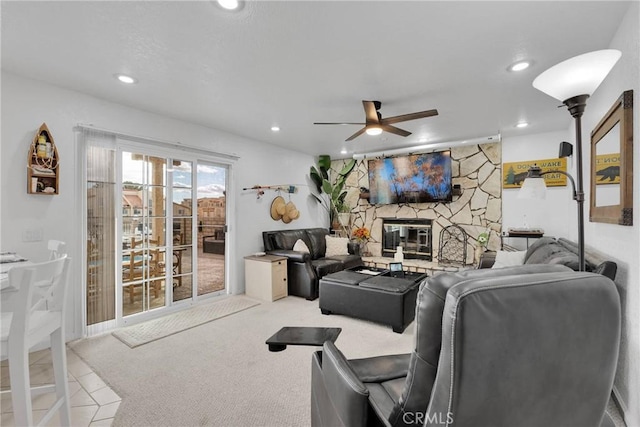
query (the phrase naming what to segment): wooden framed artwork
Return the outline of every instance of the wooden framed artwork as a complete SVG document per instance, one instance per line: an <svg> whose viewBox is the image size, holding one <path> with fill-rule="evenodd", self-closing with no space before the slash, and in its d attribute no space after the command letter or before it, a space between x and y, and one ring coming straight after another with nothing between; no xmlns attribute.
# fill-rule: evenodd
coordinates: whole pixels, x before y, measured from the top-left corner
<svg viewBox="0 0 640 427"><path fill-rule="evenodd" d="M590 222L602 222L629 226L633 224L633 90L627 90L622 94L591 132L590 217Z"/></svg>

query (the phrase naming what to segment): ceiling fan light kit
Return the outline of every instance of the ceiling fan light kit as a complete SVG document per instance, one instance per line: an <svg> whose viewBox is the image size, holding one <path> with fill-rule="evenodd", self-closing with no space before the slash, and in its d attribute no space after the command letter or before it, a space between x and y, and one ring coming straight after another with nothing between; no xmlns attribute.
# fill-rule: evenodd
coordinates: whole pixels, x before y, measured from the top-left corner
<svg viewBox="0 0 640 427"><path fill-rule="evenodd" d="M345 140L350 141L356 138L366 132L369 135L380 135L383 131L405 137L412 133L391 125L398 123L438 115L438 111L435 109L396 116L386 118L382 118L382 114L378 111L382 105L380 101L368 101L362 100L363 106L365 113L365 123L339 123L315 122L314 125L363 125L364 127Z"/></svg>

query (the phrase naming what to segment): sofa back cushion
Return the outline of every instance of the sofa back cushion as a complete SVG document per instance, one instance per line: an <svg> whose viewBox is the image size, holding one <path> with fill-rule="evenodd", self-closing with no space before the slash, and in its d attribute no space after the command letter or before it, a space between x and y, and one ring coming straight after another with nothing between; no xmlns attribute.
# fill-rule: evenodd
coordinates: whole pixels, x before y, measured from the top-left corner
<svg viewBox="0 0 640 427"><path fill-rule="evenodd" d="M539 239L535 244L530 247L525 258L525 264L557 264L564 265L576 271L579 269L579 256L556 241L552 239L547 240L544 244L539 244L537 243L544 239Z"/></svg>
<svg viewBox="0 0 640 427"><path fill-rule="evenodd" d="M495 279L508 276L522 276L542 273L571 272L568 268L558 265L525 265L498 269L467 270L453 273L443 273L425 279L421 284L417 298L415 320L416 327L415 338L415 346L411 354L407 378L402 393L402 398L397 401L389 419L392 425L394 420L401 421L403 413L423 411L428 404L432 389L436 376L436 368L439 362L442 340L442 322L447 292L454 286L466 281L477 279Z"/></svg>
<svg viewBox="0 0 640 427"><path fill-rule="evenodd" d="M309 249L310 257L313 260L324 257L326 251L325 236L329 234L328 229L320 228L311 228L307 229L283 230L266 231L262 233L263 235L264 251L283 250L292 250L298 240L302 240Z"/></svg>
<svg viewBox="0 0 640 427"><path fill-rule="evenodd" d="M275 242L277 249L292 250L296 242L300 239L304 241L306 245L310 248L310 243L306 234L304 230L284 230L280 232L274 234Z"/></svg>
<svg viewBox="0 0 640 427"><path fill-rule="evenodd" d="M314 228L305 230L308 240L312 244L309 246L311 258L313 260L325 257L326 249L326 245L325 238L329 233L328 229L318 228Z"/></svg>

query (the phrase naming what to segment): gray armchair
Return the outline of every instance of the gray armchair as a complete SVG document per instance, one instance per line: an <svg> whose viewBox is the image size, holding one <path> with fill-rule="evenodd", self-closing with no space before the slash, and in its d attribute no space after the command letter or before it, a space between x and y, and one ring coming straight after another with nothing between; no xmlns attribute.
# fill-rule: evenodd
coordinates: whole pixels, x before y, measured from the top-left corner
<svg viewBox="0 0 640 427"><path fill-rule="evenodd" d="M620 331L620 302L614 282L599 274L575 272L561 265L526 265L496 270L476 270L438 275L423 281L417 300L415 349L409 354L347 360L332 342L325 343L323 351L313 354L312 367L311 417L313 426L406 426L410 425L491 427L538 426L597 426L612 425L605 411L612 387L618 354Z"/></svg>

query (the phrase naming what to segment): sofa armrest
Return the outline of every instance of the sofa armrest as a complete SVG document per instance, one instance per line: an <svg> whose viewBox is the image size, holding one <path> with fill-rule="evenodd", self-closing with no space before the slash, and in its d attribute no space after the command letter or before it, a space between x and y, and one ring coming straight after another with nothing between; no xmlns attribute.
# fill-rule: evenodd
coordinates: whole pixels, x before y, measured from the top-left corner
<svg viewBox="0 0 640 427"><path fill-rule="evenodd" d="M351 368L349 363L344 356L330 340L323 344L322 361L322 385L332 403L324 408L319 408L325 411L334 412L345 426L367 426L367 415L369 391ZM312 388L318 385L312 384Z"/></svg>
<svg viewBox="0 0 640 427"><path fill-rule="evenodd" d="M349 364L359 379L363 382L375 382L377 383L407 376L411 354L398 354L390 355L378 356L360 359L353 359L349 360Z"/></svg>
<svg viewBox="0 0 640 427"><path fill-rule="evenodd" d="M290 250L278 249L266 252L270 255L281 256L285 257L289 260L295 262L299 262L304 263L310 260L310 255L309 253Z"/></svg>

